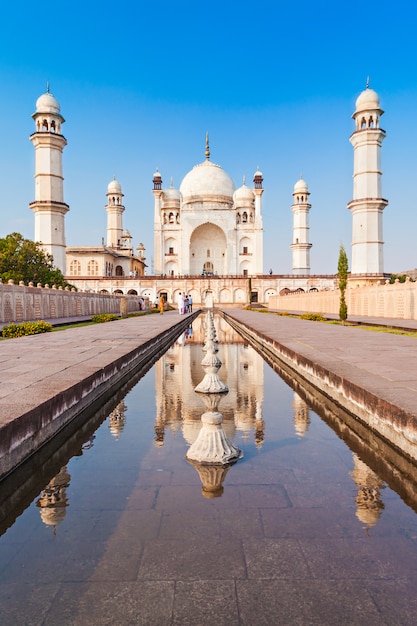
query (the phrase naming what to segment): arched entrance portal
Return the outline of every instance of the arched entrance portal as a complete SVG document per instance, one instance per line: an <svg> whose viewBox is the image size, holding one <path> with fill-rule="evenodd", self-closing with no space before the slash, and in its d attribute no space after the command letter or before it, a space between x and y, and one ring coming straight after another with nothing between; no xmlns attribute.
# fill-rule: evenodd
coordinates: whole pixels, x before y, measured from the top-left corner
<svg viewBox="0 0 417 626"><path fill-rule="evenodd" d="M227 274L227 251L226 236L221 228L211 223L206 223L197 227L191 235L190 244L190 273L193 275L222 275Z"/></svg>

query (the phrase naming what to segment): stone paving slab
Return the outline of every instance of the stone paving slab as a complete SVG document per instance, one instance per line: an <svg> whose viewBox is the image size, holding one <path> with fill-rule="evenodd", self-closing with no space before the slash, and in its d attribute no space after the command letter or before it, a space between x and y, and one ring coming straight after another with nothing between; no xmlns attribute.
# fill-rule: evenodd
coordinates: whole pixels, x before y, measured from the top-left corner
<svg viewBox="0 0 417 626"><path fill-rule="evenodd" d="M283 356L294 370L316 387L358 417L373 429L412 458L417 459L417 338L379 332L348 326L334 325L247 310L227 309L224 314L241 325L260 340L261 350L272 348L278 356Z"/></svg>
<svg viewBox="0 0 417 626"><path fill-rule="evenodd" d="M362 329L339 325L331 325L322 323L242 310L226 310L235 319L246 324L256 331L313 360L329 369L363 385L366 389L382 395L417 416L417 338L385 333L379 333ZM405 324L414 323L417 330L417 322L405 320Z"/></svg>
<svg viewBox="0 0 417 626"><path fill-rule="evenodd" d="M179 325L186 327L196 314L191 314L179 316L177 311L169 311L163 315L155 314L133 317L117 321L0 341L0 475L4 475L27 457L68 422L74 416L105 392L134 367L139 355L145 363L148 356L161 349L162 343L168 341Z"/></svg>

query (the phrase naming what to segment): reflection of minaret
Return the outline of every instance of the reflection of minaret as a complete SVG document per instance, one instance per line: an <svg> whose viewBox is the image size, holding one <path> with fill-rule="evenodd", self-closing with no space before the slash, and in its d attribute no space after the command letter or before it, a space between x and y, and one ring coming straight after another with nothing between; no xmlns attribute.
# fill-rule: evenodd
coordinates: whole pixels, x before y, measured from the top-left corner
<svg viewBox="0 0 417 626"><path fill-rule="evenodd" d="M125 422L125 414L127 407L123 399L110 414L109 417L109 425L110 431L117 441L118 440L124 428Z"/></svg>
<svg viewBox="0 0 417 626"><path fill-rule="evenodd" d="M302 398L294 391L294 397L292 405L294 412L294 427L297 435L301 438L305 435L308 430L310 423L309 409L308 406Z"/></svg>
<svg viewBox="0 0 417 626"><path fill-rule="evenodd" d="M359 520L366 526L367 531L377 523L381 515L384 508L384 504L381 497L380 490L386 487L383 482L356 454L353 454L354 470L349 474L358 487L358 492L356 498L356 504L357 508L356 515Z"/></svg>
<svg viewBox="0 0 417 626"><path fill-rule="evenodd" d="M41 509L40 514L41 518L45 525L54 527L54 534L58 525L62 522L65 517L68 504L68 500L66 490L70 483L70 476L65 465L59 472L48 484L43 490L35 505Z"/></svg>
<svg viewBox="0 0 417 626"><path fill-rule="evenodd" d="M263 419L262 406L262 401L256 399L255 429L255 443L258 450L260 450L263 444L264 440L265 432L264 434L265 428L265 424Z"/></svg>

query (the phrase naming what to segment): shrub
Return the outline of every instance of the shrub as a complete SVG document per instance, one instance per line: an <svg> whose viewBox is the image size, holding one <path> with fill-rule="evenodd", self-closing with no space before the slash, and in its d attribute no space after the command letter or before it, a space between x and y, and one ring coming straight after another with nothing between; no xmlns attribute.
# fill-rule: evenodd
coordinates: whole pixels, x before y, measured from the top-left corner
<svg viewBox="0 0 417 626"><path fill-rule="evenodd" d="M305 313L300 316L301 319L314 321L318 321L322 322L327 320L326 319L322 314L316 313Z"/></svg>
<svg viewBox="0 0 417 626"><path fill-rule="evenodd" d="M121 317L115 314L97 314L92 317L92 322L97 323L103 323L117 320L121 319L119 318Z"/></svg>
<svg viewBox="0 0 417 626"><path fill-rule="evenodd" d="M13 338L20 337L30 335L39 334L47 332L51 332L53 328L51 324L42 320L35 322L26 322L18 324L13 323L3 327L2 332L2 337Z"/></svg>

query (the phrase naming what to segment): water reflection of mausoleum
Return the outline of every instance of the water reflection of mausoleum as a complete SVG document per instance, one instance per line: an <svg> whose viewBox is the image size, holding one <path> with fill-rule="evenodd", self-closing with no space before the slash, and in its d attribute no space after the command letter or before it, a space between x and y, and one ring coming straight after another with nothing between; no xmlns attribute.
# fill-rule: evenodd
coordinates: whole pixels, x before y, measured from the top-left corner
<svg viewBox="0 0 417 626"><path fill-rule="evenodd" d="M201 316L194 321L191 333L183 335L176 342L155 365L156 409L156 417L155 428L157 445L163 445L165 428L174 432L181 430L186 441L191 445L196 439L201 427L201 416L204 411L204 404L195 389L200 382L204 373L201 364L205 330L205 317ZM262 445L264 426L262 415L262 409L264 394L263 360L254 350L250 349L242 338L221 318L215 316L216 337L221 347L221 377L230 390L220 401L220 410L224 418L223 425L227 438L232 439L239 435L247 440L252 434L258 446Z"/></svg>

